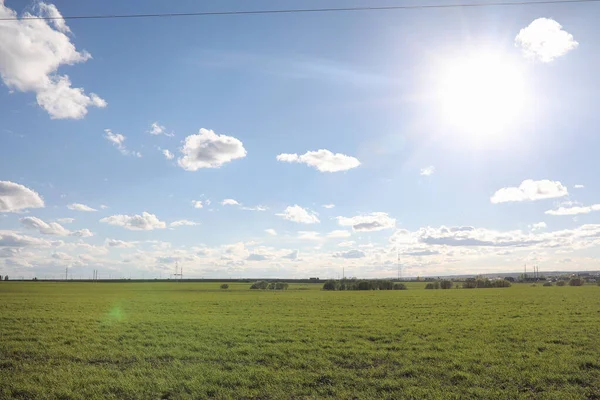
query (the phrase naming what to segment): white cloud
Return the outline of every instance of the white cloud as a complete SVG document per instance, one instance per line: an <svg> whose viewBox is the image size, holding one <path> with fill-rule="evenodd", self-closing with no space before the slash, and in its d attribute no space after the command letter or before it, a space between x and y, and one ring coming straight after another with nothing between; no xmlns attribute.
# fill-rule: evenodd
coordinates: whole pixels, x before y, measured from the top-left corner
<svg viewBox="0 0 600 400"><path fill-rule="evenodd" d="M20 220L21 224L27 228L31 229L35 229L39 231L39 233L47 235L67 236L70 232L58 223L54 222L47 223L40 219L36 217L25 217Z"/></svg>
<svg viewBox="0 0 600 400"><path fill-rule="evenodd" d="M307 210L297 205L292 206L288 206L282 214L277 214L275 215L280 216L287 220L295 222L300 223L308 224L319 223L320 221L315 213Z"/></svg>
<svg viewBox="0 0 600 400"><path fill-rule="evenodd" d="M322 206L322 207L327 209L331 209L335 207L335 204L325 204L323 205Z"/></svg>
<svg viewBox="0 0 600 400"><path fill-rule="evenodd" d="M195 226L199 224L195 222L187 220L183 219L185 220L180 220L170 223L170 227L191 226Z"/></svg>
<svg viewBox="0 0 600 400"><path fill-rule="evenodd" d="M71 236L82 238L85 238L94 236L94 233L92 232L88 229L82 229L70 233L70 237Z"/></svg>
<svg viewBox="0 0 600 400"><path fill-rule="evenodd" d="M373 212L375 213L366 214L348 218L340 216L336 217L339 225L344 226L351 226L356 231L377 231L385 229L390 229L395 227L396 221L395 219L390 217L387 213L381 212Z"/></svg>
<svg viewBox="0 0 600 400"><path fill-rule="evenodd" d="M43 208L45 205L43 200L38 193L22 185L8 181L0 181L0 212L16 212L30 208ZM0 7L2 7L1 2Z"/></svg>
<svg viewBox="0 0 600 400"><path fill-rule="evenodd" d="M56 72L61 65L72 65L85 62L92 58L88 52L78 52L68 36L70 31L61 15L54 5L38 3L36 7L39 14L24 13L23 18L29 18L38 16L56 18L50 21L38 19L24 19L5 21L0 21L0 35L2 42L0 49L0 75L8 89L23 92L34 92L39 105L47 111L52 119L82 119L87 113L89 107L106 107L107 103L95 94L86 94L82 88L73 88L68 75L60 75ZM3 0L0 4L0 18L17 18L17 13L4 5Z"/></svg>
<svg viewBox="0 0 600 400"><path fill-rule="evenodd" d="M277 233L275 229L270 228L265 230L266 233L273 236L277 236Z"/></svg>
<svg viewBox="0 0 600 400"><path fill-rule="evenodd" d="M547 224L544 222L538 222L540 223L535 223L529 226L529 228L533 231L535 231L545 229L547 228Z"/></svg>
<svg viewBox="0 0 600 400"><path fill-rule="evenodd" d="M297 239L304 240L321 240L321 237L319 232L313 231L299 231L298 234Z"/></svg>
<svg viewBox="0 0 600 400"><path fill-rule="evenodd" d="M109 207L103 204L101 204L100 207L101 209L105 209L109 208Z"/></svg>
<svg viewBox="0 0 600 400"><path fill-rule="evenodd" d="M571 34L563 30L561 25L556 20L545 18L538 18L531 23L528 27L521 29L515 40L515 44L523 49L524 54L528 57L537 59L543 62L550 62L559 57L564 55L571 50L575 49L578 45Z"/></svg>
<svg viewBox="0 0 600 400"><path fill-rule="evenodd" d="M221 205L225 206L226 205L239 205L241 204L237 201L233 199L224 199L221 203Z"/></svg>
<svg viewBox="0 0 600 400"><path fill-rule="evenodd" d="M57 221L58 222L62 224L70 224L74 222L75 220L75 218L58 218Z"/></svg>
<svg viewBox="0 0 600 400"><path fill-rule="evenodd" d="M282 258L293 260L297 260L299 256L299 251L297 250L293 250L292 252L286 255L282 256Z"/></svg>
<svg viewBox="0 0 600 400"><path fill-rule="evenodd" d="M123 227L124 228L130 230L147 230L162 229L166 228L166 223L160 220L153 214L143 212L142 215L115 215L100 219L100 222Z"/></svg>
<svg viewBox="0 0 600 400"><path fill-rule="evenodd" d="M423 176L429 176L433 175L435 171L435 167L433 166L427 166L429 167L422 168L420 171L420 175Z"/></svg>
<svg viewBox="0 0 600 400"><path fill-rule="evenodd" d="M519 187L508 187L499 189L490 199L493 204L508 202L514 202L531 201L568 196L568 189L558 181L542 180L536 181L529 179L522 182Z"/></svg>
<svg viewBox="0 0 600 400"><path fill-rule="evenodd" d="M344 252L338 252L333 255L333 257L351 259L362 258L366 257L366 255L363 251L354 249Z"/></svg>
<svg viewBox="0 0 600 400"><path fill-rule="evenodd" d="M581 189L585 188L585 186L581 184L577 184L572 187L575 189Z"/></svg>
<svg viewBox="0 0 600 400"><path fill-rule="evenodd" d="M587 214L593 211L600 211L600 204L593 204L595 205L587 206L561 207L555 210L549 210L544 213L546 214L556 216L567 216L572 215Z"/></svg>
<svg viewBox="0 0 600 400"><path fill-rule="evenodd" d="M39 246L46 247L51 245L51 243L43 239L36 238L24 235L11 231L0 231L0 247L22 247Z"/></svg>
<svg viewBox="0 0 600 400"><path fill-rule="evenodd" d="M355 245L355 241L343 241L345 242L341 242L337 245L340 247L351 247Z"/></svg>
<svg viewBox="0 0 600 400"><path fill-rule="evenodd" d="M147 132L148 134L155 135L164 135L170 137L174 136L174 133L170 132L167 132L165 126L160 125L158 122L153 122L150 127L150 128Z"/></svg>
<svg viewBox="0 0 600 400"><path fill-rule="evenodd" d="M192 203L193 207L198 209L203 208L203 204L201 200L193 200Z"/></svg>
<svg viewBox="0 0 600 400"><path fill-rule="evenodd" d="M163 149L165 150L162 150L162 153L167 160L172 160L174 158L174 154L167 149Z"/></svg>
<svg viewBox="0 0 600 400"><path fill-rule="evenodd" d="M105 245L108 247L123 248L130 248L135 246L135 242L130 242L114 239L107 238L105 241Z"/></svg>
<svg viewBox="0 0 600 400"><path fill-rule="evenodd" d="M67 208L71 210L78 211L89 212L93 212L97 211L97 210L86 205L78 203L75 203L67 205Z"/></svg>
<svg viewBox="0 0 600 400"><path fill-rule="evenodd" d="M351 236L351 232L350 232L346 230L336 230L329 232L327 235L328 238L346 238Z"/></svg>
<svg viewBox="0 0 600 400"><path fill-rule="evenodd" d="M252 207L246 206L242 206L241 208L242 210L255 211L267 211L268 209L268 207L260 205L259 205Z"/></svg>
<svg viewBox="0 0 600 400"><path fill-rule="evenodd" d="M181 150L183 156L178 159L179 166L188 171L195 171L201 168L219 168L224 164L230 162L235 159L244 158L247 153L241 141L231 136L221 135L215 134L213 131L202 128L198 134L186 137L184 145Z"/></svg>
<svg viewBox="0 0 600 400"><path fill-rule="evenodd" d="M129 156L129 155L140 158L142 157L141 153L128 150L124 144L126 137L119 133L114 133L109 129L104 129L105 135L104 137L116 147L122 155Z"/></svg>
<svg viewBox="0 0 600 400"><path fill-rule="evenodd" d="M254 253L251 253L247 258L248 261L264 261L269 259L270 257L266 255Z"/></svg>
<svg viewBox="0 0 600 400"><path fill-rule="evenodd" d="M309 151L302 155L292 154L280 154L275 158L281 162L295 162L302 163L315 168L321 172L335 172L344 171L358 167L361 164L359 160L353 157L339 153L335 154L328 150L324 149L321 149L316 151Z"/></svg>

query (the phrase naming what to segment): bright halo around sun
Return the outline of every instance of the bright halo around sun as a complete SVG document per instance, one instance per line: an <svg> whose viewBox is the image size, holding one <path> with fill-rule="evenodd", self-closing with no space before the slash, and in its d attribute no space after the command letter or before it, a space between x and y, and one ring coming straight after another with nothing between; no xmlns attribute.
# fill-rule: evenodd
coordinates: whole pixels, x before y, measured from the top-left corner
<svg viewBox="0 0 600 400"><path fill-rule="evenodd" d="M448 63L440 76L439 93L444 122L461 133L478 139L477 142L495 141L509 132L510 127L517 122L527 106L527 94L523 75L517 63L499 55L481 53L458 59Z"/></svg>

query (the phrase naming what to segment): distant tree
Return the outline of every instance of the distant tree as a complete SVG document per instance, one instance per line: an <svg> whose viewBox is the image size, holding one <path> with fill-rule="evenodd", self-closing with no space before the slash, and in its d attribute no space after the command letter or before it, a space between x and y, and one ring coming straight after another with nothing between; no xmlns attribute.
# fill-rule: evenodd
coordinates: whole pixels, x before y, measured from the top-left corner
<svg viewBox="0 0 600 400"><path fill-rule="evenodd" d="M336 290L336 282L333 280L328 280L330 281L326 281L323 287L323 290L333 291Z"/></svg>
<svg viewBox="0 0 600 400"><path fill-rule="evenodd" d="M477 283L475 279L473 278L467 278L463 284L463 288L468 289L476 288L477 287Z"/></svg>
<svg viewBox="0 0 600 400"><path fill-rule="evenodd" d="M407 288L405 284L403 283L395 283L393 286L393 290L407 290Z"/></svg>
<svg viewBox="0 0 600 400"><path fill-rule="evenodd" d="M386 280L378 280L374 282L374 287L375 285L377 289L382 290L392 290L394 285L392 281Z"/></svg>
<svg viewBox="0 0 600 400"><path fill-rule="evenodd" d="M5 281L8 281L9 280L9 276L7 274L4 278Z"/></svg>
<svg viewBox="0 0 600 400"><path fill-rule="evenodd" d="M584 280L582 278L576 277L569 280L569 286L581 286L584 284Z"/></svg>
<svg viewBox="0 0 600 400"><path fill-rule="evenodd" d="M543 286L545 287L549 287L553 286L552 282L548 282L548 281L544 283Z"/></svg>
<svg viewBox="0 0 600 400"><path fill-rule="evenodd" d="M453 286L453 282L449 280L444 280L440 282L440 288L443 289L451 289Z"/></svg>
<svg viewBox="0 0 600 400"><path fill-rule="evenodd" d="M512 286L510 281L503 279L499 279L492 282L492 287L501 288L506 287L510 287Z"/></svg>
<svg viewBox="0 0 600 400"><path fill-rule="evenodd" d="M270 282L267 288L270 290L287 290L288 286L289 286L287 283L283 282Z"/></svg>
<svg viewBox="0 0 600 400"><path fill-rule="evenodd" d="M509 277L506 277L503 279L509 282L515 282L515 281L514 277L513 277L507 276Z"/></svg>
<svg viewBox="0 0 600 400"><path fill-rule="evenodd" d="M220 289L228 289L229 287L229 285L225 283L220 285Z"/></svg>
<svg viewBox="0 0 600 400"><path fill-rule="evenodd" d="M263 290L268 288L268 282L264 281L257 281L251 285L250 289Z"/></svg>
<svg viewBox="0 0 600 400"><path fill-rule="evenodd" d="M556 286L565 286L566 284L567 283L563 280L560 280L556 282Z"/></svg>
<svg viewBox="0 0 600 400"><path fill-rule="evenodd" d="M372 286L370 282L368 281L360 281L357 286L357 290L372 290Z"/></svg>
<svg viewBox="0 0 600 400"><path fill-rule="evenodd" d="M435 289L434 284L432 283L427 283L425 287L426 290L431 290Z"/></svg>

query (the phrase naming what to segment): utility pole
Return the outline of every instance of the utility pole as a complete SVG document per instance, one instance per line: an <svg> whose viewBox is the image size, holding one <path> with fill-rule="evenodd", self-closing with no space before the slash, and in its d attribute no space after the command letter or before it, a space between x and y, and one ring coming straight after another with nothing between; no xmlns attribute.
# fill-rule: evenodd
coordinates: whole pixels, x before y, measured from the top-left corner
<svg viewBox="0 0 600 400"><path fill-rule="evenodd" d="M65 269L65 281L69 280L68 279L68 265Z"/></svg>

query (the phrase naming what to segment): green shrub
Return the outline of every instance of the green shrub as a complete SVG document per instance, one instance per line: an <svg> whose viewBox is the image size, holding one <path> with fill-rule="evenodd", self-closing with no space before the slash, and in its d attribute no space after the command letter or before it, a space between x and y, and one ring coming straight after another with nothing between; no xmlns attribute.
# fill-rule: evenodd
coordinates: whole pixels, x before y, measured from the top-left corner
<svg viewBox="0 0 600 400"><path fill-rule="evenodd" d="M558 282L557 280L556 286L565 286L566 283L564 282L566 281L560 280Z"/></svg>
<svg viewBox="0 0 600 400"><path fill-rule="evenodd" d="M336 281L332 280L328 280L330 281L326 281L323 287L323 290L333 291L336 290Z"/></svg>
<svg viewBox="0 0 600 400"><path fill-rule="evenodd" d="M288 283L282 282L272 282L268 284L267 289L272 290L287 290L289 285Z"/></svg>
<svg viewBox="0 0 600 400"><path fill-rule="evenodd" d="M228 289L229 287L229 285L225 283L220 285L220 289Z"/></svg>
<svg viewBox="0 0 600 400"><path fill-rule="evenodd" d="M473 278L467 278L463 284L462 283L463 288L468 289L476 288L477 287L477 283L475 279Z"/></svg>
<svg viewBox="0 0 600 400"><path fill-rule="evenodd" d="M549 287L553 286L552 282L546 282L542 285L545 287Z"/></svg>
<svg viewBox="0 0 600 400"><path fill-rule="evenodd" d="M440 282L440 288L443 289L451 289L453 286L453 282L449 280L444 280Z"/></svg>
<svg viewBox="0 0 600 400"><path fill-rule="evenodd" d="M264 281L257 281L251 285L250 289L258 289L263 290L268 288L268 282Z"/></svg>
<svg viewBox="0 0 600 400"><path fill-rule="evenodd" d="M372 286L370 282L368 281L361 281L358 283L357 290L372 290Z"/></svg>
<svg viewBox="0 0 600 400"><path fill-rule="evenodd" d="M569 286L581 286L584 284L584 280L578 277L577 277L569 280Z"/></svg>
<svg viewBox="0 0 600 400"><path fill-rule="evenodd" d="M404 283L395 283L393 286L393 290L406 290L408 289Z"/></svg>
<svg viewBox="0 0 600 400"><path fill-rule="evenodd" d="M430 290L435 289L434 284L432 283L427 283L425 287L425 289Z"/></svg>

